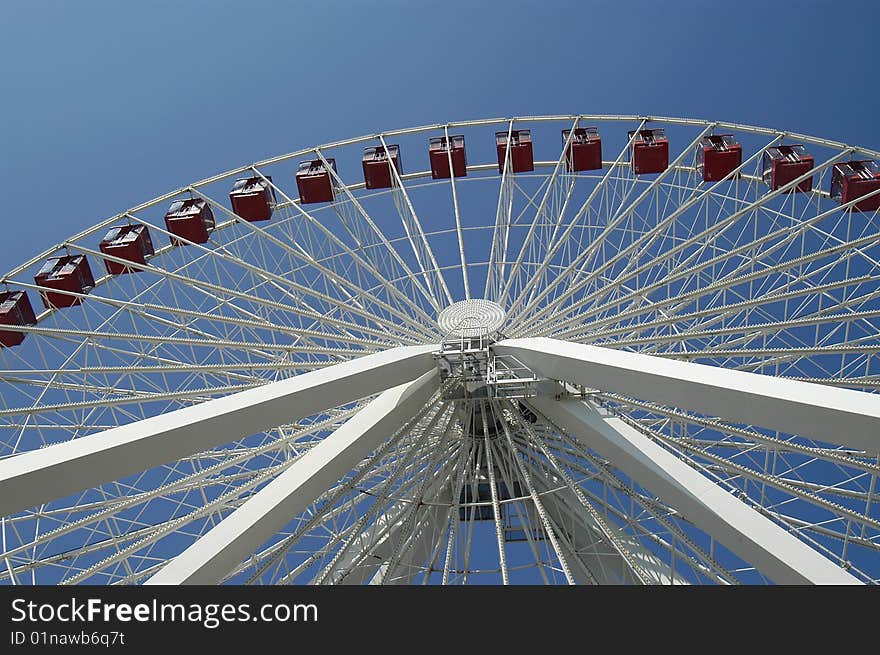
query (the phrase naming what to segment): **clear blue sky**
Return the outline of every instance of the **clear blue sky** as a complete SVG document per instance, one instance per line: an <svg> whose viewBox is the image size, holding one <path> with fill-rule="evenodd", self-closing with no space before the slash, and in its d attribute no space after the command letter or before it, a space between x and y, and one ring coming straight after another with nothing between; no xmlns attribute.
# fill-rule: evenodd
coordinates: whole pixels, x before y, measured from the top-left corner
<svg viewBox="0 0 880 655"><path fill-rule="evenodd" d="M95 222L180 185L264 157L347 136L430 122L494 116L558 113L636 113L714 118L803 132L879 148L876 40L880 3L853 3L841 11L839 3L813 1L735 2L434 2L385 0L374 2L214 2L186 0L144 2L0 0L3 18L0 24L0 170L4 188L0 268L5 272L25 258Z"/></svg>

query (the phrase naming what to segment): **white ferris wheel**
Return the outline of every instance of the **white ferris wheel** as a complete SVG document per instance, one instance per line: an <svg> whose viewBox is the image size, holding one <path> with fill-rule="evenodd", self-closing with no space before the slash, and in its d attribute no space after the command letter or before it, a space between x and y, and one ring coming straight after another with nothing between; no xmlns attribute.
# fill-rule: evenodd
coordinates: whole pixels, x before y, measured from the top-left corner
<svg viewBox="0 0 880 655"><path fill-rule="evenodd" d="M387 131L293 152L181 187L60 242L0 278L0 582L7 584L233 583L238 584L602 584L875 583L880 581L880 361L880 153L805 135L716 121L648 117L570 115L468 121Z"/></svg>

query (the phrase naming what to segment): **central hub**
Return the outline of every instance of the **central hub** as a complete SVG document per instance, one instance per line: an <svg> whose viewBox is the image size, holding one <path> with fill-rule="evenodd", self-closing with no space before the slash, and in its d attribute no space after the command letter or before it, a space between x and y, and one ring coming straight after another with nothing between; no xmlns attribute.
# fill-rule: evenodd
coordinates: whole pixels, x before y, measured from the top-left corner
<svg viewBox="0 0 880 655"><path fill-rule="evenodd" d="M504 309L495 302L481 299L471 299L455 303L442 310L438 317L438 325L445 336L464 338L472 338L491 335L498 331L504 323L506 316Z"/></svg>
<svg viewBox="0 0 880 655"><path fill-rule="evenodd" d="M497 303L480 299L472 299L455 303L441 311L438 317L438 324L444 336L439 349L435 356L444 386L443 398L455 407L464 436L473 438L492 437L500 435L500 419L492 408L495 402L507 403L534 395L534 385L538 380L529 369L511 357L496 355L491 348L497 339L504 337L498 332L507 319L504 309Z"/></svg>

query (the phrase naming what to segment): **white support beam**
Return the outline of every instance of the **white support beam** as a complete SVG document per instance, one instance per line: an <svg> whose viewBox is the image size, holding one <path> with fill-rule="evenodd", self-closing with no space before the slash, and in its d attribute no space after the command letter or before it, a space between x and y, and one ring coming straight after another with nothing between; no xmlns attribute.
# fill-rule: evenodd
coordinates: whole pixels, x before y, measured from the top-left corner
<svg viewBox="0 0 880 655"><path fill-rule="evenodd" d="M615 466L678 510L697 527L718 540L734 553L755 567L772 580L781 584L859 584L857 579L785 530L620 419L587 402L571 400L557 401L551 398L538 396L527 403L586 446L593 449L612 461Z"/></svg>
<svg viewBox="0 0 880 655"><path fill-rule="evenodd" d="M0 461L0 516L4 516L163 464L230 442L248 435L290 423L318 412L374 394L436 369L431 354L437 346L427 345L395 348L216 399L38 450L26 452Z"/></svg>
<svg viewBox="0 0 880 655"><path fill-rule="evenodd" d="M538 374L549 378L566 381L723 418L739 423L759 426L826 442L865 450L872 453L880 451L880 395L699 364L545 338L503 340L492 346L496 354L514 356Z"/></svg>
<svg viewBox="0 0 880 655"><path fill-rule="evenodd" d="M307 508L309 504L416 414L438 388L438 373L435 369L410 382L385 391L332 434L308 451L280 475L171 561L148 580L146 584L214 584L280 529Z"/></svg>

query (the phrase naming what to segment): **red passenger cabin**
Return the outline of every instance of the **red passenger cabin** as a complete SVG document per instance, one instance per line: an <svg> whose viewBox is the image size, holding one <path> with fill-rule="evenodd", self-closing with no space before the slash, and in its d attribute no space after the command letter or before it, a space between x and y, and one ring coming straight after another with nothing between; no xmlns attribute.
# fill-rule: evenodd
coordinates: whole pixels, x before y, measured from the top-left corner
<svg viewBox="0 0 880 655"><path fill-rule="evenodd" d="M429 144L429 153L433 180L450 178L450 158L452 166L452 174L457 177L466 176L467 172L467 166L465 146L465 139L463 135L450 136L448 140L446 136L431 138Z"/></svg>
<svg viewBox="0 0 880 655"><path fill-rule="evenodd" d="M563 147L569 139L569 134L573 131L566 155L566 166L569 171L574 172L592 170L598 170L602 168L602 149L600 136L597 127L584 127L562 131Z"/></svg>
<svg viewBox="0 0 880 655"><path fill-rule="evenodd" d="M274 191L270 184L272 176L266 176L267 179L256 177L237 179L229 195L233 212L245 221L251 222L269 220L272 215L275 204L275 198Z"/></svg>
<svg viewBox="0 0 880 655"><path fill-rule="evenodd" d="M14 292L0 292L0 325L9 326L27 326L36 324L36 317L28 297L24 290ZM0 330L0 346L11 347L19 344L24 340L25 334L19 331L5 330Z"/></svg>
<svg viewBox="0 0 880 655"><path fill-rule="evenodd" d="M762 178L774 191L811 170L814 166L814 158L808 154L803 145L797 144L793 145L782 145L768 148L763 155L763 169ZM812 175L798 184L792 191L801 192L810 192L812 188Z"/></svg>
<svg viewBox="0 0 880 655"><path fill-rule="evenodd" d="M144 264L154 253L154 249L148 229L143 225L125 225L111 228L100 243L99 247L102 253L124 260L133 264ZM104 263L109 274L115 275L138 272L142 269L137 266L130 266L124 263L104 259Z"/></svg>
<svg viewBox="0 0 880 655"><path fill-rule="evenodd" d="M632 141L631 154L631 164L633 173L638 175L660 173L668 168L669 154L668 142L663 129L656 128L654 129L644 129L637 132L632 130L627 134Z"/></svg>
<svg viewBox="0 0 880 655"><path fill-rule="evenodd" d="M509 147L511 162L511 173L534 171L533 151L530 130L525 129L521 130L511 130ZM503 173L505 160L508 149L508 131L498 131L496 135L496 144L499 172Z"/></svg>
<svg viewBox="0 0 880 655"><path fill-rule="evenodd" d="M861 160L835 164L832 172L831 191L830 196L843 204L852 201L880 188L880 166L873 160ZM855 211L865 212L880 209L880 192L878 194L856 203L851 207Z"/></svg>
<svg viewBox="0 0 880 655"><path fill-rule="evenodd" d="M34 278L36 284L44 289L50 289L81 294L86 294L96 285L87 258L83 255L68 255L48 259ZM81 304L82 299L78 297L61 293L41 289L40 293L44 304L48 308L63 308Z"/></svg>
<svg viewBox="0 0 880 655"><path fill-rule="evenodd" d="M326 202L332 202L334 198L334 187L332 177L323 160L301 161L296 175L296 180L301 203L306 204ZM335 172L337 170L335 160L331 158L326 160Z"/></svg>
<svg viewBox="0 0 880 655"><path fill-rule="evenodd" d="M196 198L173 201L164 218L167 230L175 236L171 237L171 243L175 246L185 245L189 242L200 244L205 243L209 240L209 232L215 228L215 220L211 208L204 199Z"/></svg>
<svg viewBox="0 0 880 655"><path fill-rule="evenodd" d="M729 134L705 136L697 147L697 165L702 171L703 181L708 182L714 182L729 178L732 172L742 164L742 147Z"/></svg>
<svg viewBox="0 0 880 655"><path fill-rule="evenodd" d="M367 189L389 188L393 186L394 176L392 172L392 165L399 175L402 172L399 145L388 145L387 150L382 146L365 148L362 163L365 182Z"/></svg>

